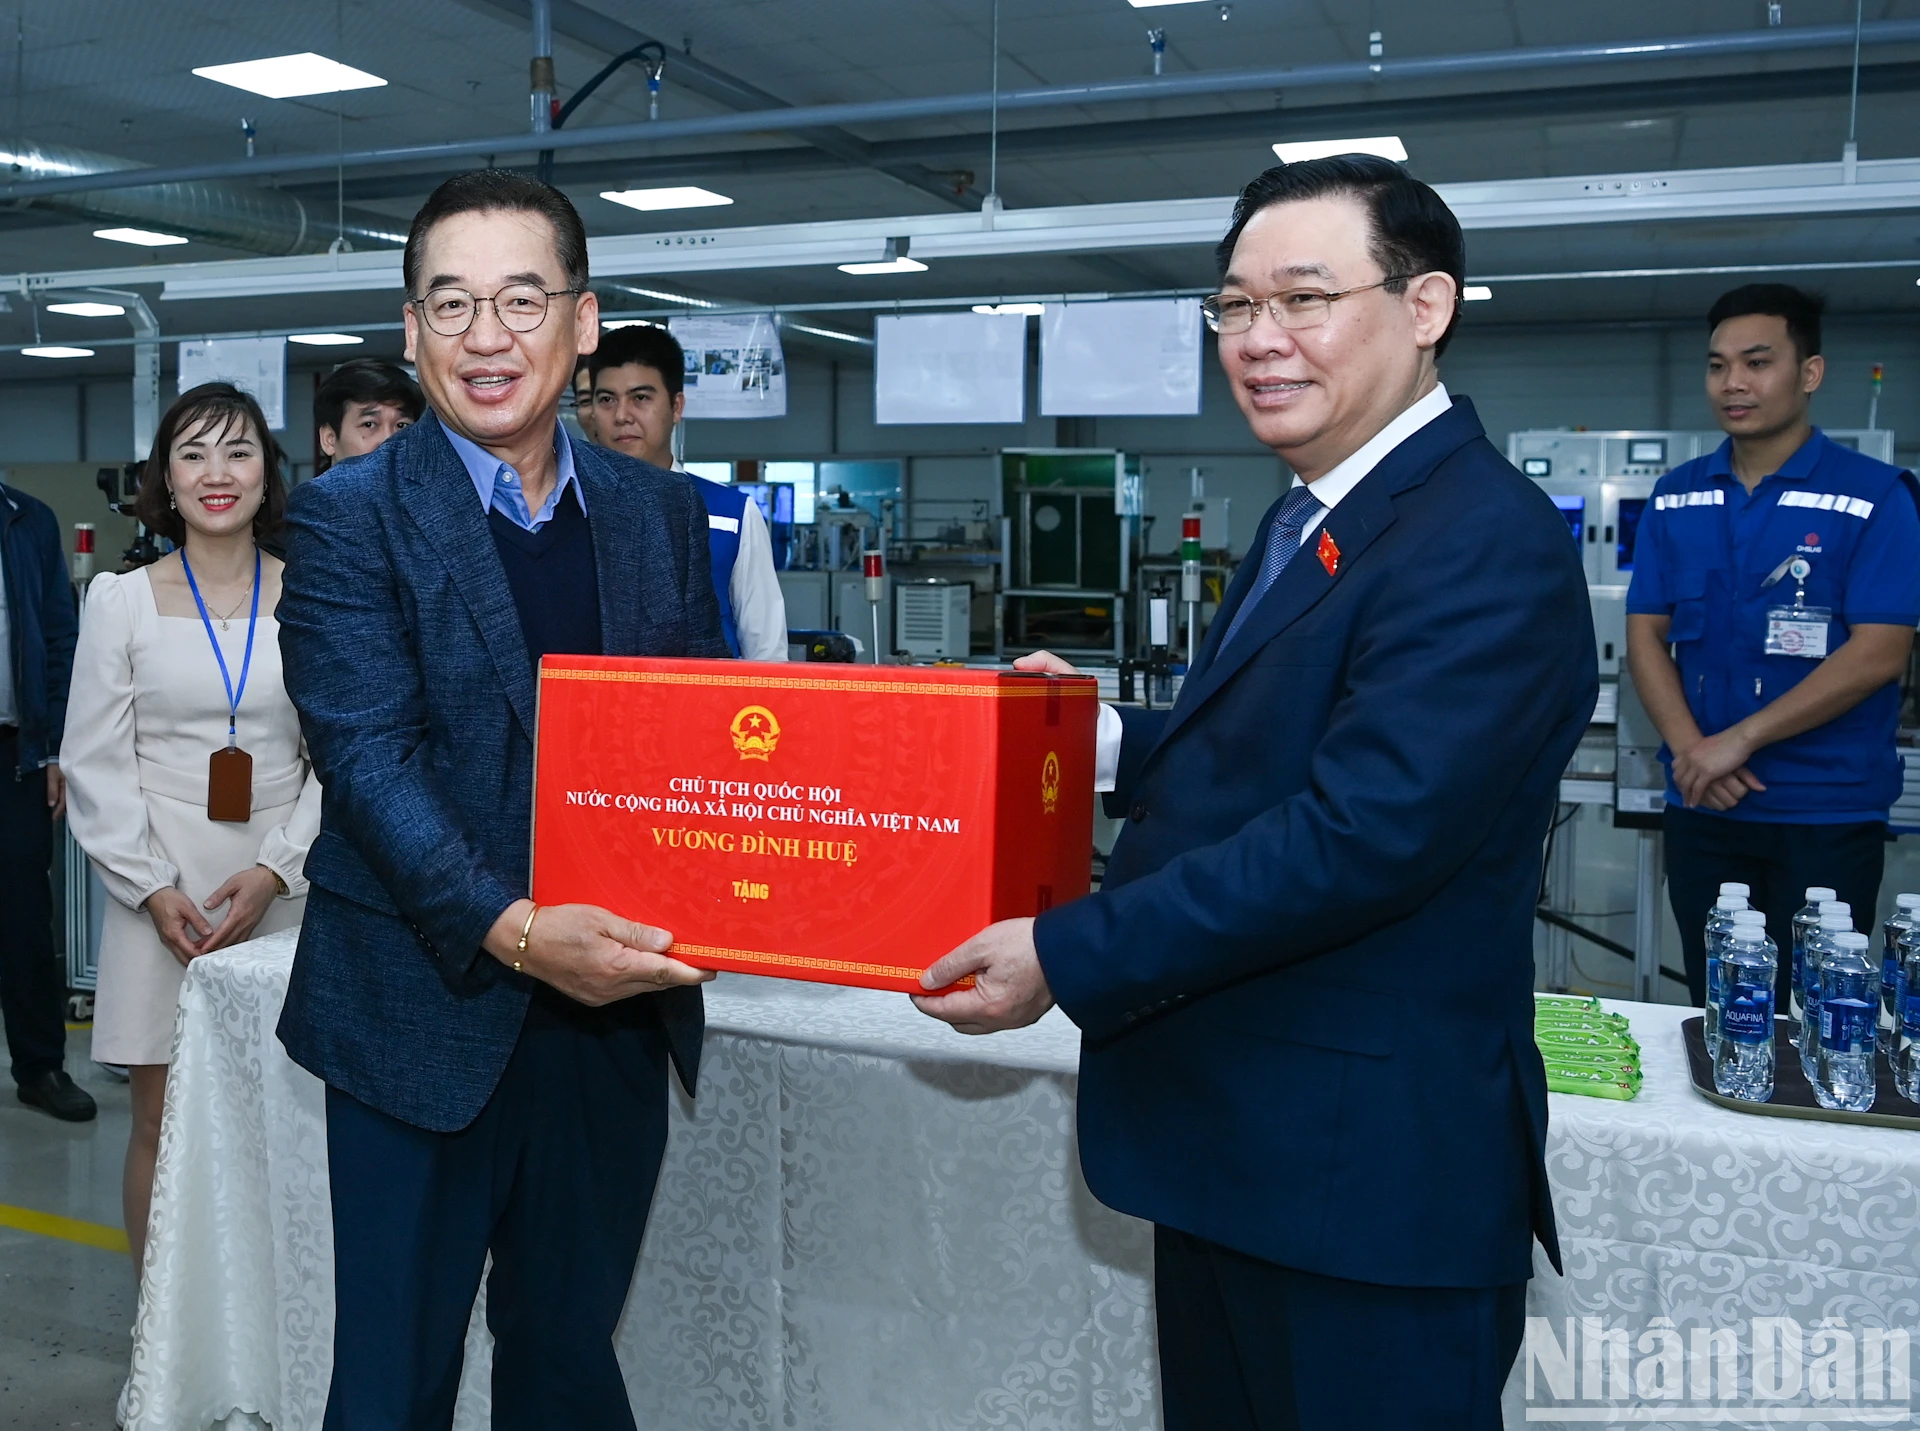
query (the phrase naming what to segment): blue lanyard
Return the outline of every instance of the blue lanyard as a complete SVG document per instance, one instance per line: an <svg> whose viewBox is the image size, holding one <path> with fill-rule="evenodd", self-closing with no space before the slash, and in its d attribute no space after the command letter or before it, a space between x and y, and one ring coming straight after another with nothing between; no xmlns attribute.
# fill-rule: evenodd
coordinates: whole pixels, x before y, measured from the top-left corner
<svg viewBox="0 0 1920 1431"><path fill-rule="evenodd" d="M249 618L248 633L239 686L237 691L228 670L221 647L213 631L207 607L202 598L183 547L181 551L182 565L222 674L230 702L229 749L237 745L237 709L244 692L249 672L259 605L261 569L261 555L257 546L251 610Z"/></svg>

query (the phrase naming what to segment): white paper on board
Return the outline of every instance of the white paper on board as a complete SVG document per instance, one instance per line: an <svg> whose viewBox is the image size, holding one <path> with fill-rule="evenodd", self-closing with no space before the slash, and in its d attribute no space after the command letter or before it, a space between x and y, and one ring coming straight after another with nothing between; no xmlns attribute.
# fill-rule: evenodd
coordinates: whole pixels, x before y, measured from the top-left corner
<svg viewBox="0 0 1920 1431"><path fill-rule="evenodd" d="M785 417L787 410L787 386L783 350L773 313L673 317L668 327L685 352L685 418L744 419Z"/></svg>
<svg viewBox="0 0 1920 1431"><path fill-rule="evenodd" d="M285 430L286 340L282 338L246 338L181 342L178 346L178 392L185 392L206 382L229 382L256 399L272 431Z"/></svg>
<svg viewBox="0 0 1920 1431"><path fill-rule="evenodd" d="M1020 423L1025 419L1026 319L1018 314L946 313L878 316L875 320L875 420L877 424Z"/></svg>
<svg viewBox="0 0 1920 1431"><path fill-rule="evenodd" d="M1040 407L1042 416L1191 416L1200 413L1200 368L1202 321L1197 298L1047 303L1041 319Z"/></svg>

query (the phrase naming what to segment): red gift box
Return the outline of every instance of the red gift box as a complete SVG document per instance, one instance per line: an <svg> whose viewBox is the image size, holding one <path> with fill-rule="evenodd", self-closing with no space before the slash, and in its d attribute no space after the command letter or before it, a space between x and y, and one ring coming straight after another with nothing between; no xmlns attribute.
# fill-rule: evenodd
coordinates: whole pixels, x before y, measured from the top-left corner
<svg viewBox="0 0 1920 1431"><path fill-rule="evenodd" d="M923 969L993 921L1037 913L1088 892L1090 880L1096 687L1094 679L963 669L548 656L541 664L534 809L533 898L541 904L590 903L672 932L675 957L699 967L917 992Z"/></svg>

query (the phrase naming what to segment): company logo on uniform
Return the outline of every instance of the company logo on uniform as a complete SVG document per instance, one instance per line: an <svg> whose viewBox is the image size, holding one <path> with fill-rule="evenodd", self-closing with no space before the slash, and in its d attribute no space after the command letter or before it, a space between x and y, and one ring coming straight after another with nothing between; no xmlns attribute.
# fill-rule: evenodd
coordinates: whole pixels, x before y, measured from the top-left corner
<svg viewBox="0 0 1920 1431"><path fill-rule="evenodd" d="M1723 489L1713 488L1655 495L1654 506L1656 512L1690 506L1725 506L1725 495Z"/></svg>
<svg viewBox="0 0 1920 1431"><path fill-rule="evenodd" d="M1040 788L1043 810L1047 814L1057 813L1061 779L1060 763L1056 752L1048 751L1044 758L1041 771Z"/></svg>
<svg viewBox="0 0 1920 1431"><path fill-rule="evenodd" d="M779 724L772 712L763 706L750 705L741 709L734 717L729 728L734 746L743 760L769 761L776 748L781 732Z"/></svg>
<svg viewBox="0 0 1920 1431"><path fill-rule="evenodd" d="M1799 507L1843 512L1864 520L1871 516L1875 504L1861 499L1838 494L1794 490L1782 493L1777 504L1781 507Z"/></svg>

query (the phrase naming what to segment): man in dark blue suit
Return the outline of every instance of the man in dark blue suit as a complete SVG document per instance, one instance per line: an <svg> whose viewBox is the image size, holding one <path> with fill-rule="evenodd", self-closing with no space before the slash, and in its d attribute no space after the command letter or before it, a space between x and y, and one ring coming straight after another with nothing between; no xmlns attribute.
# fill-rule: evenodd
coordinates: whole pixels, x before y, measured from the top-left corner
<svg viewBox="0 0 1920 1431"><path fill-rule="evenodd" d="M1025 1025L1056 1002L1084 1031L1078 1133L1088 1186L1105 1202L1156 1223L1156 1292L1167 1431L1358 1427L1497 1428L1500 1390L1520 1344L1534 1237L1559 1266L1543 1157L1547 1089L1532 1035L1532 925L1543 845L1561 774L1593 710L1597 667L1580 561L1552 504L1490 446L1470 404L1440 387L1436 364L1456 317L1465 253L1459 225L1436 194L1387 160L1346 156L1270 169L1246 188L1219 251L1223 291L1204 305L1226 374L1250 426L1299 476L1265 518L1171 712L1103 711L1101 760L1110 812L1127 817L1100 892L1038 917L993 925L928 971L929 989L975 973L974 989L916 1002L969 1033ZM1067 669L1045 653L1018 662L1024 669Z"/></svg>
<svg viewBox="0 0 1920 1431"><path fill-rule="evenodd" d="M312 888L279 1033L292 1058L326 1081L337 1305L327 1431L426 1431L451 1425L467 1323L487 1255L495 1428L634 1427L611 1338L628 1290L665 1142L667 1064L693 1088L702 1032L701 973L667 956L671 934L586 905L536 908L528 898L536 666L544 653L725 656L707 562L706 515L688 479L567 439L557 420L561 392L598 331L581 219L558 190L511 173L484 171L448 179L416 215L405 252L407 346L432 410L417 424L295 494L280 622L287 683L324 789L322 826L305 866Z"/></svg>

